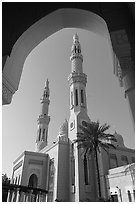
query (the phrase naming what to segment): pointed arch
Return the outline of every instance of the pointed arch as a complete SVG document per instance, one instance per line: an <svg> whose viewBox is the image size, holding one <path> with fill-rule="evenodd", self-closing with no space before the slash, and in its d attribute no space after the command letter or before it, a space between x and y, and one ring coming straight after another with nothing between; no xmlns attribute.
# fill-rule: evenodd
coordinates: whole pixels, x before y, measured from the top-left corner
<svg viewBox="0 0 137 204"><path fill-rule="evenodd" d="M36 174L32 174L29 178L28 186L30 187L37 188L38 182L38 178Z"/></svg>
<svg viewBox="0 0 137 204"><path fill-rule="evenodd" d="M108 29L105 21L99 16L92 12L80 9L69 8L65 8L63 9L59 9L49 14L42 18L31 26L20 36L14 45L12 50L11 53L10 57L7 58L3 71L3 78L5 75L5 77L10 75L10 79L8 79L8 80L12 87L12 89L13 95L18 89L18 88L23 67L25 61L30 52L41 42L53 34L60 30L64 28L79 28L94 32L104 37L105 38L107 38L111 45L110 37Z"/></svg>
<svg viewBox="0 0 137 204"><path fill-rule="evenodd" d="M12 97L14 93L18 90L20 79L22 72L24 63L27 57L32 50L41 42L53 34L60 30L64 28L79 28L87 30L98 34L107 39L110 46L111 54L113 62L114 70L114 74L119 78L121 85L125 84L126 89L125 90L125 94L128 95L128 100L130 107L131 115L134 123L135 115L135 103L134 105L135 98L134 89L135 91L134 80L134 71L130 72L126 75L125 79L122 79L122 71L119 65L117 57L113 51L112 45L109 32L106 23L103 18L96 14L86 10L71 8L62 8L64 9L59 9L47 15L39 20L27 29L18 39L14 45L10 57L7 57L4 66L2 75L3 87L3 104L7 104L11 103ZM127 90L132 92L129 95L127 92ZM116 51L118 49L114 47L114 43L113 41L113 46ZM125 35L123 32L122 36ZM113 39L111 35L112 41Z"/></svg>

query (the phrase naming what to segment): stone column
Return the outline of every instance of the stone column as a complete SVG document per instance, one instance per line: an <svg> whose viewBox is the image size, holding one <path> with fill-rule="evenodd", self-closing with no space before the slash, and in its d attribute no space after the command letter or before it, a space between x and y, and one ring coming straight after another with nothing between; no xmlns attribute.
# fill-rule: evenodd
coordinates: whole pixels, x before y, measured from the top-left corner
<svg viewBox="0 0 137 204"><path fill-rule="evenodd" d="M24 197L25 193L22 191L21 190L20 195L19 202L24 202Z"/></svg>
<svg viewBox="0 0 137 204"><path fill-rule="evenodd" d="M41 191L39 194L39 202L43 202L43 196Z"/></svg>
<svg viewBox="0 0 137 204"><path fill-rule="evenodd" d="M26 192L26 202L31 202L31 194L30 190L27 194Z"/></svg>
<svg viewBox="0 0 137 204"><path fill-rule="evenodd" d="M11 202L12 194L12 190L8 190L7 202Z"/></svg>
<svg viewBox="0 0 137 204"><path fill-rule="evenodd" d="M134 59L132 58L131 47L127 34L125 30L119 30L117 31L111 32L111 38L113 49L119 61L120 66L115 66L114 64L114 73L119 79L121 83L122 81L121 85L124 87L125 91L125 98L128 100L130 112L131 112L131 116L133 124L134 127L135 123L135 74Z"/></svg>
<svg viewBox="0 0 137 204"><path fill-rule="evenodd" d="M36 198L36 202L39 202L39 193L37 193Z"/></svg>
<svg viewBox="0 0 137 204"><path fill-rule="evenodd" d="M28 193L26 192L24 192L24 202L28 202Z"/></svg>
<svg viewBox="0 0 137 204"><path fill-rule="evenodd" d="M36 202L36 194L32 193L32 199L31 200L32 202Z"/></svg>
<svg viewBox="0 0 137 204"><path fill-rule="evenodd" d="M15 202L16 200L16 191L15 188L12 194L11 202Z"/></svg>
<svg viewBox="0 0 137 204"><path fill-rule="evenodd" d="M42 195L42 202L46 202L46 193L43 192Z"/></svg>
<svg viewBox="0 0 137 204"><path fill-rule="evenodd" d="M20 196L20 189L17 189L16 202L19 202Z"/></svg>
<svg viewBox="0 0 137 204"><path fill-rule="evenodd" d="M134 202L135 200L135 190L133 190Z"/></svg>
<svg viewBox="0 0 137 204"><path fill-rule="evenodd" d="M26 202L32 202L33 193L32 195L33 190L31 190L27 193Z"/></svg>
<svg viewBox="0 0 137 204"><path fill-rule="evenodd" d="M47 193L45 193L45 202L47 202L47 197L48 199L47 194Z"/></svg>

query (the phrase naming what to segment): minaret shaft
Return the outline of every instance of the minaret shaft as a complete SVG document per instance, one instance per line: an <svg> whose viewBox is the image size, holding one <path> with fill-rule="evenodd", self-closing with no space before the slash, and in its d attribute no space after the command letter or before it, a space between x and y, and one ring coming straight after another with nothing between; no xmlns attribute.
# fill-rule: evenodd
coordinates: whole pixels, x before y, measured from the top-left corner
<svg viewBox="0 0 137 204"><path fill-rule="evenodd" d="M44 89L43 95L41 99L41 114L39 116L38 121L37 119L38 124L38 128L36 142L36 151L38 151L38 152L46 146L47 146L48 132L48 127L50 120L50 116L48 116L49 104L50 104L49 95L49 83L47 79L46 85Z"/></svg>
<svg viewBox="0 0 137 204"><path fill-rule="evenodd" d="M71 61L71 73L69 77L68 78L70 89L70 110L76 112L81 110L82 109L86 111L87 111L86 97L86 93L85 88L86 88L87 78L86 74L83 73L83 57L81 53L81 48L77 34L73 36L73 44L72 46L70 59Z"/></svg>
<svg viewBox="0 0 137 204"><path fill-rule="evenodd" d="M75 178L72 180L74 181L70 180L70 184L72 188L72 189L76 189L74 193L70 192L70 197L72 202L80 202L81 200L85 200L88 198L90 198L91 194L87 194L87 192L85 191L87 183L89 184L89 175L86 171L87 178L86 185L85 182L85 167L83 162L82 153L82 149L78 148L77 149L77 144L73 144L73 140L77 139L78 134L81 130L80 127L83 123L85 121L89 123L90 122L90 118L88 116L87 112L86 91L87 76L83 72L83 57L81 53L81 48L77 34L76 36L75 34L73 38L73 42L70 59L71 61L71 73L68 79L70 88L70 107L69 130L69 137L70 141L72 141L71 147L72 147L73 156L70 161L70 168L71 170L72 168L74 173L70 170L70 176ZM95 188L94 181L92 186L89 186L91 189L92 194L95 194ZM96 176L92 175L92 179Z"/></svg>

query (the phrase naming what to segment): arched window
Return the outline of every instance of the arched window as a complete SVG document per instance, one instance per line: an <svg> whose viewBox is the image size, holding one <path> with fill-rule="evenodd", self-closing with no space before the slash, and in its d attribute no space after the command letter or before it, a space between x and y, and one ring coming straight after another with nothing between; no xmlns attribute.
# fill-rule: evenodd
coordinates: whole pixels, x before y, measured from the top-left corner
<svg viewBox="0 0 137 204"><path fill-rule="evenodd" d="M89 184L89 180L88 169L88 163L87 158L84 154L84 175L85 185L88 185Z"/></svg>
<svg viewBox="0 0 137 204"><path fill-rule="evenodd" d="M121 158L123 165L127 165L128 164L128 160L127 156L123 155L122 154Z"/></svg>
<svg viewBox="0 0 137 204"><path fill-rule="evenodd" d="M38 179L36 175L37 174L32 174L29 179L28 186L29 187L37 188L38 183Z"/></svg>
<svg viewBox="0 0 137 204"><path fill-rule="evenodd" d="M84 103L84 99L83 90L81 90L81 103L83 104Z"/></svg>
<svg viewBox="0 0 137 204"><path fill-rule="evenodd" d="M133 191L134 201L135 199L135 190L133 190Z"/></svg>
<svg viewBox="0 0 137 204"><path fill-rule="evenodd" d="M45 129L43 129L43 134L42 138L44 141L45 135Z"/></svg>
<svg viewBox="0 0 137 204"><path fill-rule="evenodd" d="M48 94L46 90L46 99L48 96Z"/></svg>
<svg viewBox="0 0 137 204"><path fill-rule="evenodd" d="M78 106L78 90L76 88L75 93L75 105Z"/></svg>
<svg viewBox="0 0 137 204"><path fill-rule="evenodd" d="M73 92L71 92L71 105L73 108Z"/></svg>
<svg viewBox="0 0 137 204"><path fill-rule="evenodd" d="M18 181L18 185L20 185L20 176L19 174Z"/></svg>
<svg viewBox="0 0 137 204"><path fill-rule="evenodd" d="M77 50L76 45L74 48L74 51L76 54Z"/></svg>
<svg viewBox="0 0 137 204"><path fill-rule="evenodd" d="M75 164L74 151L74 143L72 143L71 148L72 146L71 152L72 150L71 163L71 175L72 181L72 185L75 185Z"/></svg>
<svg viewBox="0 0 137 204"><path fill-rule="evenodd" d="M75 161L74 156L71 160L71 172L72 176L71 174L72 181L72 185L75 185Z"/></svg>
<svg viewBox="0 0 137 204"><path fill-rule="evenodd" d="M109 157L110 157L109 160L109 167L110 169L118 167L118 165L117 156L114 154L110 154Z"/></svg>
<svg viewBox="0 0 137 204"><path fill-rule="evenodd" d="M39 130L39 140L40 142L41 131L41 127Z"/></svg>
<svg viewBox="0 0 137 204"><path fill-rule="evenodd" d="M132 202L132 199L130 191L129 190L127 191L129 202Z"/></svg>
<svg viewBox="0 0 137 204"><path fill-rule="evenodd" d="M46 130L46 135L45 140L47 143L48 131L49 130Z"/></svg>
<svg viewBox="0 0 137 204"><path fill-rule="evenodd" d="M18 177L16 177L15 181L15 185L16 183L17 185Z"/></svg>
<svg viewBox="0 0 137 204"><path fill-rule="evenodd" d="M82 121L82 125L85 127L87 127L87 122L86 121Z"/></svg>

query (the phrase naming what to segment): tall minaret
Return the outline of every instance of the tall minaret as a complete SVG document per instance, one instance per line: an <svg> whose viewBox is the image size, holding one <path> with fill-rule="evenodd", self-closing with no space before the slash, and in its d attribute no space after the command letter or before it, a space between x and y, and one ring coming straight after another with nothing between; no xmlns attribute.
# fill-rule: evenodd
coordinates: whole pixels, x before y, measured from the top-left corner
<svg viewBox="0 0 137 204"><path fill-rule="evenodd" d="M38 121L37 119L38 124L38 128L36 142L36 151L38 152L46 146L47 146L48 129L48 127L50 120L50 116L48 116L48 111L50 102L49 97L50 94L49 89L49 83L48 79L47 79L44 90L43 95L41 99L41 114L39 116Z"/></svg>
<svg viewBox="0 0 137 204"><path fill-rule="evenodd" d="M81 47L79 41L78 35L76 33L73 37L73 42L72 46L70 59L71 61L71 73L69 77L68 78L70 89L70 115L69 122L68 135L71 142L72 140L71 148L70 148L72 151L72 155L70 159L70 189L73 189L70 193L70 200L73 202L77 202L89 200L95 200L96 191L95 184L94 163L94 159L89 162L88 158L83 159L82 154L82 150L77 148L77 144L73 144L73 140L77 138L77 133L81 131L80 130L79 126L86 121L86 122L90 122L90 118L88 117L87 110L86 95L86 91L87 75L83 73L83 57L81 53Z"/></svg>
<svg viewBox="0 0 137 204"><path fill-rule="evenodd" d="M90 120L87 114L87 108L86 95L86 91L87 75L83 73L83 57L81 53L81 47L79 41L78 35L76 33L73 37L73 42L72 46L70 59L71 61L71 73L69 77L68 78L70 89L70 121L69 119L70 124L70 128L71 130L74 129L78 131L78 129L77 129L82 120L90 121ZM76 135L74 134L70 134L70 139L75 139ZM74 127L75 125L75 129Z"/></svg>
<svg viewBox="0 0 137 204"><path fill-rule="evenodd" d="M76 33L73 37L73 44L72 46L70 59L71 61L71 73L68 79L69 80L70 92L70 107L71 113L73 112L77 112L82 111L87 112L86 94L85 88L86 86L87 81L87 77L86 74L83 73L83 66L82 68L83 61L83 57L81 53L81 47L79 41L78 36Z"/></svg>

